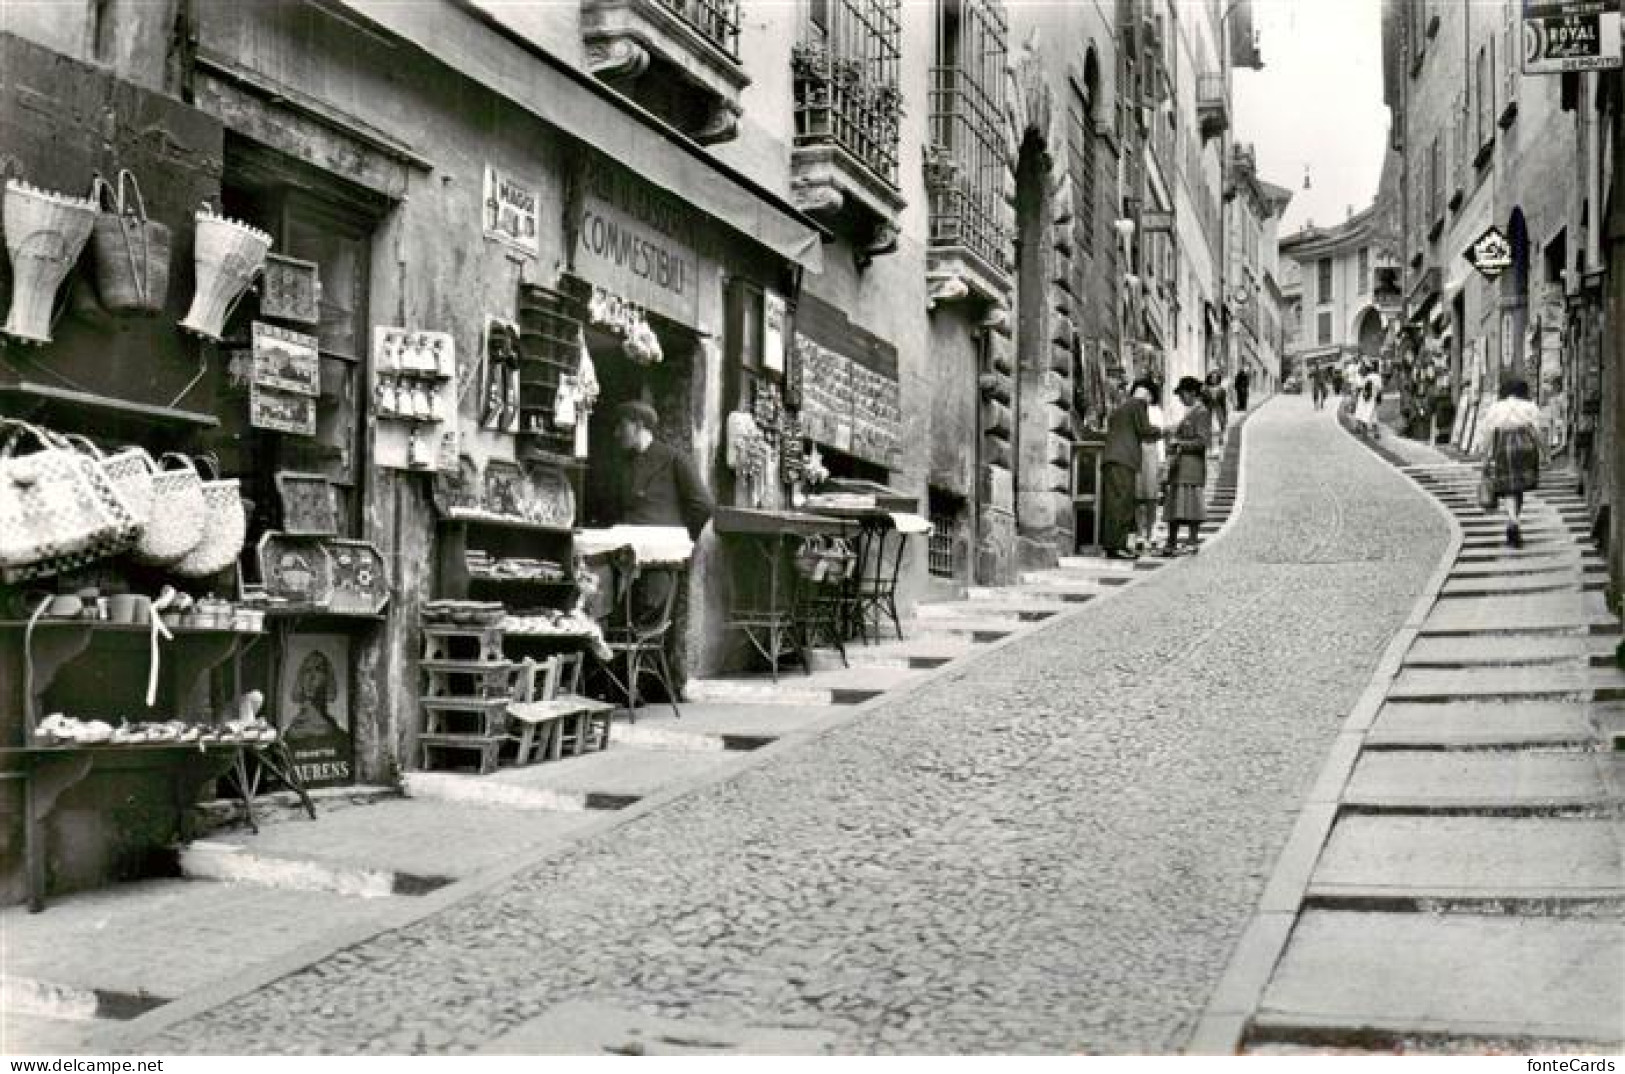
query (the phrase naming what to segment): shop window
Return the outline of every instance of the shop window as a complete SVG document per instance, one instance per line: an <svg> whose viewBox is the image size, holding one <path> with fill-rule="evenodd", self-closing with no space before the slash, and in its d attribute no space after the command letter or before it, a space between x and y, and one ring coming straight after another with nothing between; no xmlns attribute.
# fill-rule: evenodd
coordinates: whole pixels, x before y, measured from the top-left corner
<svg viewBox="0 0 1625 1074"><path fill-rule="evenodd" d="M321 393L317 401L316 434L310 437L255 428L249 422L247 396L223 415L221 446L217 447L225 469L242 477L245 496L253 502L255 530L280 528L279 499L274 482L277 472L319 473L326 476L337 492L339 531L354 536L360 525L365 440L364 401L368 383L370 255L373 230L390 204L333 176L243 141L228 139L221 196L226 213L271 233L275 254L315 264L320 285L316 324L275 322L318 339ZM261 316L255 301L244 299L226 329L225 350L241 354L251 339L251 323Z"/></svg>
<svg viewBox="0 0 1625 1074"><path fill-rule="evenodd" d="M994 0L938 0L936 7L935 63L931 70L930 129L927 174L930 197L931 243L938 246L963 246L996 275L1002 272L1009 238L1003 225L1004 131L1004 103L1007 24L1002 4Z"/></svg>

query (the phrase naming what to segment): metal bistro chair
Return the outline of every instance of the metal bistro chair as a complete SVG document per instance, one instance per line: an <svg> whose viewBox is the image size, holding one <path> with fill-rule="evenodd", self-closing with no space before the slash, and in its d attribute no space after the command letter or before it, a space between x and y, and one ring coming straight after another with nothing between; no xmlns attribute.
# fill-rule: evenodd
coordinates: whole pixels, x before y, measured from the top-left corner
<svg viewBox="0 0 1625 1074"><path fill-rule="evenodd" d="M667 636L671 628L677 594L685 581L685 571L663 567L637 570L625 583L619 598L619 613L605 631L605 639L612 656L600 665L605 677L626 701L630 721L635 719L640 696L639 683L644 675L652 675L664 690L675 715L681 717L674 681L665 648ZM633 596L639 576L665 572L670 575L671 583L653 616L639 621Z"/></svg>

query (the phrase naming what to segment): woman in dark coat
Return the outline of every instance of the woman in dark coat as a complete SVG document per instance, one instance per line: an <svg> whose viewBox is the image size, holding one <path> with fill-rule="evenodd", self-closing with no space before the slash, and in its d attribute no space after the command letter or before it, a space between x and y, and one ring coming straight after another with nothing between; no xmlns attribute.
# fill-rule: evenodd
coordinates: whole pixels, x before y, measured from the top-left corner
<svg viewBox="0 0 1625 1074"><path fill-rule="evenodd" d="M1170 473L1167 511L1168 539L1163 555L1171 558L1178 553L1178 532L1181 524L1187 526L1189 534L1188 548L1194 553L1199 546L1199 528L1206 518L1204 493L1207 457L1212 438L1212 417L1201 400L1203 384L1195 378L1186 376L1177 383L1175 394L1187 409L1180 423L1167 435Z"/></svg>

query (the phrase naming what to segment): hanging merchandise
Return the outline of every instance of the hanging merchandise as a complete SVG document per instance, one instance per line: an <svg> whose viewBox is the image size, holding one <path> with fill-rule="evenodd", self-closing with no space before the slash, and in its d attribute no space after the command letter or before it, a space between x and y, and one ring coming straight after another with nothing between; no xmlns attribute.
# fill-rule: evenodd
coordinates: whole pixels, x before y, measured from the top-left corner
<svg viewBox="0 0 1625 1074"><path fill-rule="evenodd" d="M805 468L805 458L799 418L792 412L785 411L781 422L780 451L780 479L783 484L794 486L803 480Z"/></svg>
<svg viewBox="0 0 1625 1074"><path fill-rule="evenodd" d="M51 343L52 314L58 289L74 265L91 234L96 220L96 203L92 200L41 190L16 180L8 180L4 189L3 217L6 245L11 264L12 288L10 308L3 332L26 342Z"/></svg>
<svg viewBox="0 0 1625 1074"><path fill-rule="evenodd" d="M172 235L167 225L149 220L135 175L123 168L116 175L116 188L97 175L94 188L99 209L90 241L97 290L103 307L114 313L157 313L163 309L168 293ZM106 207L107 198L112 198L111 212Z"/></svg>
<svg viewBox="0 0 1625 1074"><path fill-rule="evenodd" d="M183 455L171 453L162 456L152 479L152 508L134 550L137 559L150 564L164 566L181 559L202 539L207 510L202 481L192 461Z"/></svg>
<svg viewBox="0 0 1625 1074"><path fill-rule="evenodd" d="M492 317L487 323L485 379L480 418L481 427L494 432L515 433L519 432L520 336L518 325Z"/></svg>
<svg viewBox="0 0 1625 1074"><path fill-rule="evenodd" d="M777 440L784 412L777 385L763 378L758 378L754 381L752 415L758 427L766 437L770 444Z"/></svg>
<svg viewBox="0 0 1625 1074"><path fill-rule="evenodd" d="M194 257L196 281L194 295L186 317L180 323L181 327L218 342L222 328L236 302L262 268L272 242L270 235L246 224L216 215L206 203L195 215Z"/></svg>
<svg viewBox="0 0 1625 1074"><path fill-rule="evenodd" d="M15 422L0 452L0 578L9 583L60 572L126 550L138 533L137 521L112 480L97 462L49 430ZM26 455L17 453L26 440L33 440L34 450Z"/></svg>
<svg viewBox="0 0 1625 1074"><path fill-rule="evenodd" d="M202 538L188 553L170 567L174 573L191 578L207 578L219 573L236 562L241 552L246 535L246 517L237 479L219 478L217 461L211 455L199 458L211 472L211 479L202 483L203 494L206 507Z"/></svg>
<svg viewBox="0 0 1625 1074"><path fill-rule="evenodd" d="M663 361L663 353L658 337L639 313L635 321L629 330L623 348L624 353L634 362L641 365L652 365Z"/></svg>
<svg viewBox="0 0 1625 1074"><path fill-rule="evenodd" d="M786 407L795 410L801 410L803 399L803 362L800 355L801 342L798 340L795 346L787 347L786 364L784 373L783 402Z"/></svg>
<svg viewBox="0 0 1625 1074"><path fill-rule="evenodd" d="M636 364L646 365L656 364L663 360L663 352L658 338L641 311L634 305L602 288L595 287L588 303L589 321L623 338L622 352Z"/></svg>
<svg viewBox="0 0 1625 1074"><path fill-rule="evenodd" d="M144 529L151 515L154 494L153 481L156 464L148 452L140 447L127 447L110 456L105 453L90 439L76 434L66 434L63 438L92 458L114 484L134 517L138 526Z"/></svg>

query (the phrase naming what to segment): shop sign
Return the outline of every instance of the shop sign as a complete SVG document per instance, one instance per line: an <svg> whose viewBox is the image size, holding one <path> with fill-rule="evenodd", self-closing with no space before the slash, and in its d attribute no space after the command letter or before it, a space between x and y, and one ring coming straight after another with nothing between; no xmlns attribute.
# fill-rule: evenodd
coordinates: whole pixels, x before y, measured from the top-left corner
<svg viewBox="0 0 1625 1074"><path fill-rule="evenodd" d="M1554 74L1591 70L1616 69L1625 65L1621 47L1621 0L1525 0L1523 15L1523 74Z"/></svg>
<svg viewBox="0 0 1625 1074"><path fill-rule="evenodd" d="M484 185L484 231L486 235L533 254L539 254L539 196L535 188L522 183L505 173L487 164Z"/></svg>
<svg viewBox="0 0 1625 1074"><path fill-rule="evenodd" d="M574 268L578 273L629 302L693 327L698 322L699 262L695 239L698 221L695 209L643 182L624 170L602 162L586 170L577 234Z"/></svg>
<svg viewBox="0 0 1625 1074"><path fill-rule="evenodd" d="M276 713L279 733L290 754L295 771L308 788L353 782L353 757L349 695L349 638L341 634L288 634L284 643Z"/></svg>
<svg viewBox="0 0 1625 1074"><path fill-rule="evenodd" d="M1463 253L1464 258L1488 280L1495 280L1513 264L1512 248L1505 235L1496 226L1490 225Z"/></svg>

